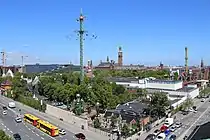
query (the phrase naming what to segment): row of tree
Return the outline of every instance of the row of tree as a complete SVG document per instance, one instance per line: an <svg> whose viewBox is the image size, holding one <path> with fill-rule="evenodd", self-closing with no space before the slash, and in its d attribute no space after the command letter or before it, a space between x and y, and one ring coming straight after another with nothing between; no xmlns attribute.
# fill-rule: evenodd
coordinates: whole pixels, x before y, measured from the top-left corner
<svg viewBox="0 0 210 140"><path fill-rule="evenodd" d="M6 134L3 130L0 130L0 140L12 140L12 138L11 138L7 135Z"/></svg>
<svg viewBox="0 0 210 140"><path fill-rule="evenodd" d="M130 101L139 97L139 94L134 93L130 94L124 87L120 85L116 85L115 83L111 83L106 79L109 77L115 76L119 77L123 76L125 77L129 76L134 77L152 77L163 78L168 76L168 72L164 70L150 71L140 71L130 70L118 71L112 70L114 71L94 71L95 77L90 79L86 77L85 78L83 83L80 83L79 74L74 72L62 73L56 73L44 74L40 75L39 79L40 81L37 85L33 86L31 85L34 93L38 93L39 95L47 97L51 101L56 101L63 102L67 104L71 104L74 100L77 94L80 94L81 98L87 103L94 105L98 102L103 109L110 108L115 108L117 104L124 103ZM28 87L29 87L25 80L21 80L21 74L17 73L13 79L8 79L12 81L13 98L16 99L20 98L20 95L27 96L32 96L32 94ZM35 75L26 75L25 73L24 77L30 77L34 79Z"/></svg>

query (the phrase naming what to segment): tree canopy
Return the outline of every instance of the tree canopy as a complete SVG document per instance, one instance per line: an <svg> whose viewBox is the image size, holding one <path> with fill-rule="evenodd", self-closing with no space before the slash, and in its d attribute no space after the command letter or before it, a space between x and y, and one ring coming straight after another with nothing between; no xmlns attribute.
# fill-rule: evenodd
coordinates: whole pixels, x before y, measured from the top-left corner
<svg viewBox="0 0 210 140"><path fill-rule="evenodd" d="M77 94L80 94L81 98L87 103L87 101L90 105L95 106L97 102L100 104L100 108L104 109L109 108L107 109L115 108L117 104L125 103L139 97L139 94L135 93L129 93L123 86L108 82L108 77L137 77L141 78L148 77L154 77L162 79L168 76L168 71L162 70L157 70L155 71L151 70L147 71L125 70L121 70L123 71L118 70L104 71L97 70L93 72L95 76L93 78L89 78L85 77L84 82L80 84L79 74L78 72L54 73L53 72L45 74L38 74L40 81L36 87L27 84L25 80L21 80L21 74L17 73L13 79L10 79L12 82L13 98L16 99L21 95L21 97L26 96L32 96L31 90L30 92L29 87L32 86L32 90L36 89L39 94L40 95L48 98L48 100L53 101L64 102L62 103L68 104L73 102ZM29 77L33 78L37 75L31 73L30 75L24 74L25 77Z"/></svg>
<svg viewBox="0 0 210 140"><path fill-rule="evenodd" d="M3 140L11 140L13 139L8 136L8 134L7 136L3 130L0 130L0 139Z"/></svg>

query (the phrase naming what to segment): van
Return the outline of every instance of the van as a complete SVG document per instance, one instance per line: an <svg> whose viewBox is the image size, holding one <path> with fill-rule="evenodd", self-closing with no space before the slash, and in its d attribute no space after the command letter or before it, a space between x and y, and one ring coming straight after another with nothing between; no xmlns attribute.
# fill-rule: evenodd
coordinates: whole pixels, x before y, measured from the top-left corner
<svg viewBox="0 0 210 140"><path fill-rule="evenodd" d="M8 107L11 108L15 108L16 107L15 102L9 102Z"/></svg>

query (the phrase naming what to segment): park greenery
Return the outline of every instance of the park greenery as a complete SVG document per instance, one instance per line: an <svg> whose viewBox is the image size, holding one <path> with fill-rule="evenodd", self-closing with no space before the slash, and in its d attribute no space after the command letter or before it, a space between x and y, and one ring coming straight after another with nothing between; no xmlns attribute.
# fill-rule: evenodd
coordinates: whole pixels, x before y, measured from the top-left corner
<svg viewBox="0 0 210 140"><path fill-rule="evenodd" d="M97 102L102 110L115 108L119 104L126 103L126 102L139 98L140 94L134 93L129 93L123 86L108 82L108 77L137 77L141 78L148 77L154 77L162 79L168 77L168 72L164 70L158 70L154 71L154 70L145 71L127 70L119 71L115 70L109 71L103 71L97 70L93 72L95 76L93 78L89 78L85 77L84 82L80 84L79 73L75 72L57 73L53 72L45 74L32 74L30 75L24 74L24 77L32 78L33 79L37 76L39 76L39 82L36 86L28 85L26 81L21 79L21 73L17 73L14 78L10 78L6 77L7 81L8 80L12 81L12 95L7 95L16 100L33 107L42 110L46 107L40 106L40 101L35 100L32 98L33 94L32 92L36 93L43 97L45 97L50 101L63 102L64 104L71 105L74 101L77 94L79 94L86 104L92 106L96 106ZM33 91L28 91L28 86L32 86ZM4 81L6 78L1 78L0 81ZM160 110L161 107L158 106Z"/></svg>
<svg viewBox="0 0 210 140"><path fill-rule="evenodd" d="M3 130L0 130L0 140L12 140L12 138L11 138L7 135L6 134Z"/></svg>

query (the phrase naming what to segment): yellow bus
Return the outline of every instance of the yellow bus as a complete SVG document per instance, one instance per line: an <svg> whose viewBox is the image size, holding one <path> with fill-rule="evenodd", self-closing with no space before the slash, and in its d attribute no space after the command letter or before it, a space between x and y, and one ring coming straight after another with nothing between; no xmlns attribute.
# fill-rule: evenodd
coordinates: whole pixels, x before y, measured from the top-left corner
<svg viewBox="0 0 210 140"><path fill-rule="evenodd" d="M48 134L50 134L48 135L55 137L53 136L58 136L59 135L59 131L57 127L53 125L48 122L42 120L38 120L37 124L37 128L38 128L44 132Z"/></svg>
<svg viewBox="0 0 210 140"><path fill-rule="evenodd" d="M35 116L31 114L24 114L24 121L25 121L33 125L33 126L37 126L38 119L39 121L40 119Z"/></svg>

